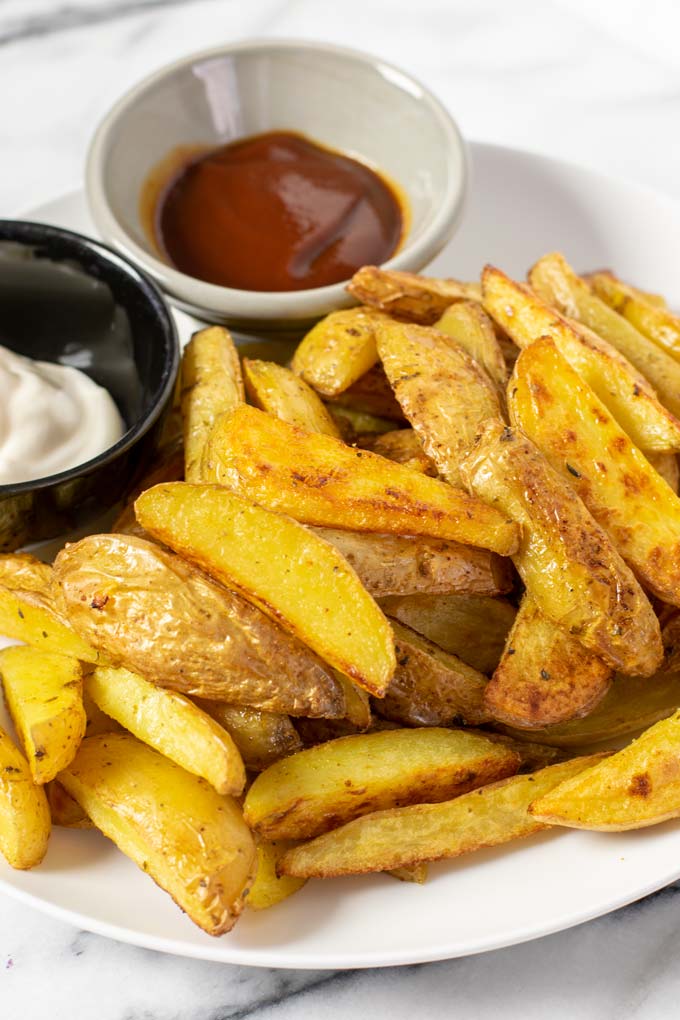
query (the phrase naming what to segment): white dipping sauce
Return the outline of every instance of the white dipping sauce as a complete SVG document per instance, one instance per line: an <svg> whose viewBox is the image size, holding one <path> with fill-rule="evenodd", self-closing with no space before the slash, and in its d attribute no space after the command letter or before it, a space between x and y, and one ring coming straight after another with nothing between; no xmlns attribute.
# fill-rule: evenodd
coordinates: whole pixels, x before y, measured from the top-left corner
<svg viewBox="0 0 680 1020"><path fill-rule="evenodd" d="M110 394L78 369L29 359L0 346L0 484L16 483L42 478L85 463L115 444L126 430L118 410Z"/></svg>

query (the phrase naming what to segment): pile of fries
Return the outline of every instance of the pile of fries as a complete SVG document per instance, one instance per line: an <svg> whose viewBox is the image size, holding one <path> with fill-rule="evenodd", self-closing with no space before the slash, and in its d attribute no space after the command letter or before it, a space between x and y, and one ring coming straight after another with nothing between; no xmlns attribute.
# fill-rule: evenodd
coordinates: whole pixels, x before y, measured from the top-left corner
<svg viewBox="0 0 680 1020"><path fill-rule="evenodd" d="M225 328L197 332L184 352L176 422L157 465L109 533L66 545L51 567L21 553L0 557L0 632L23 643L0 652L0 674L19 745L0 730L0 851L14 868L33 868L45 854L51 825L99 829L153 878L202 929L216 936L230 929L245 906L262 910L293 894L307 879L378 871L422 883L427 862L505 843L551 826L618 830L648 826L680 814L680 508L677 457L680 441L680 323L661 298L623 283L607 271L579 278L559 253L542 257L522 284L487 265L477 285L364 267L348 288L361 305L326 316L302 339L289 366L240 357ZM646 727L623 751L619 742Z"/></svg>

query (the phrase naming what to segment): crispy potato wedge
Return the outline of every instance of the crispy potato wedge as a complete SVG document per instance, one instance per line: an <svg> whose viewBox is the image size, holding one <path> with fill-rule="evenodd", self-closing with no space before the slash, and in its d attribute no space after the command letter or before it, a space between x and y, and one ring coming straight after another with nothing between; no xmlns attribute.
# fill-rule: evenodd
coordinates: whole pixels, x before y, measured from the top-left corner
<svg viewBox="0 0 680 1020"><path fill-rule="evenodd" d="M433 460L441 477L454 486L462 487L459 466L461 459L473 443L480 423L488 418L501 418L501 410L496 388L474 358L451 338L428 327L388 320L376 327L376 339L379 355L398 402L420 439L425 453Z"/></svg>
<svg viewBox="0 0 680 1020"><path fill-rule="evenodd" d="M367 451L353 449L329 436L306 433L251 407L244 407L221 419L214 431L208 449L206 478L274 511L290 514L302 523L361 531L373 531L451 539L507 555L517 549L519 528L498 511L436 479L428 478Z"/></svg>
<svg viewBox="0 0 680 1020"><path fill-rule="evenodd" d="M611 308L572 269L561 254L554 253L541 258L530 271L528 277L531 287L545 301L564 315L582 323L618 350L651 384L663 405L677 417L680 413L680 365L672 356L641 333L624 317Z"/></svg>
<svg viewBox="0 0 680 1020"><path fill-rule="evenodd" d="M264 840L256 840L257 868L255 879L248 893L246 906L255 910L262 910L274 906L296 892L305 884L305 880L277 874L277 866L283 855L290 849L297 845L297 841L285 840L268 841Z"/></svg>
<svg viewBox="0 0 680 1020"><path fill-rule="evenodd" d="M588 280L595 294L611 308L622 316L638 331L677 360L680 360L680 318L669 311L663 298L643 292L619 280L613 273L606 271L589 275Z"/></svg>
<svg viewBox="0 0 680 1020"><path fill-rule="evenodd" d="M484 304L487 310L501 327L506 330L517 345L523 348L544 335L553 340L558 350L592 389L636 445L643 451L666 452L680 450L680 424L670 412L661 405L647 380L612 346L582 325L572 323L538 298L529 288L511 280L499 270L487 265L483 273Z"/></svg>
<svg viewBox="0 0 680 1020"><path fill-rule="evenodd" d="M509 561L489 551L449 541L396 535L346 531L341 529L315 528L317 534L338 549L356 571L367 591L375 597L421 592L493 595L506 593L513 587Z"/></svg>
<svg viewBox="0 0 680 1020"><path fill-rule="evenodd" d="M580 641L545 616L530 593L525 593L521 603L500 662L484 692L483 703L488 714L496 720L516 727L530 729L552 725L588 714L606 694L611 682L612 670L599 656L585 648Z"/></svg>
<svg viewBox="0 0 680 1020"><path fill-rule="evenodd" d="M389 870L385 872L394 878L404 882L412 882L421 885L427 881L428 871L428 866L427 862L419 862L415 864Z"/></svg>
<svg viewBox="0 0 680 1020"><path fill-rule="evenodd" d="M62 827L76 829L90 829L94 828L92 821L78 804L55 779L44 786L48 802L52 824Z"/></svg>
<svg viewBox="0 0 680 1020"><path fill-rule="evenodd" d="M375 711L385 718L411 726L444 726L459 722L478 724L490 721L493 716L484 708L484 694L488 681L484 675L406 626L393 620L397 666L396 672L384 698L374 701Z"/></svg>
<svg viewBox="0 0 680 1020"><path fill-rule="evenodd" d="M39 864L45 856L51 828L50 812L44 789L33 782L28 763L6 732L0 726L0 853L14 869L27 870Z"/></svg>
<svg viewBox="0 0 680 1020"><path fill-rule="evenodd" d="M529 810L533 817L545 822L574 828L617 831L646 827L680 816L680 711L656 723L627 747L576 776L565 780L556 787L534 799Z"/></svg>
<svg viewBox="0 0 680 1020"><path fill-rule="evenodd" d="M434 324L435 329L453 338L484 370L500 393L504 394L508 376L508 368L491 319L477 301L461 301L449 306L443 314Z"/></svg>
<svg viewBox="0 0 680 1020"><path fill-rule="evenodd" d="M509 388L509 409L512 420L538 447L552 466L572 486L595 519L607 533L612 543L646 587L665 602L680 606L680 500L630 440L589 387L585 384L548 339L541 339L522 352L517 360Z"/></svg>
<svg viewBox="0 0 680 1020"><path fill-rule="evenodd" d="M195 333L183 353L181 369L181 411L183 422L185 458L185 478L190 481L201 481L202 460L204 447L214 424L219 415L230 411L245 400L239 357L228 330L220 326L212 326Z"/></svg>
<svg viewBox="0 0 680 1020"><path fill-rule="evenodd" d="M82 667L78 661L66 656L48 653L28 646L15 646L0 650L0 671L6 704L28 761L33 781L40 785L50 782L73 758L86 731L86 717L82 696Z"/></svg>
<svg viewBox="0 0 680 1020"><path fill-rule="evenodd" d="M457 857L467 853L526 837L546 827L544 823L528 813L529 805L536 797L583 771L600 758L595 755L550 766L532 774L513 776L442 803L425 803L373 812L289 851L283 857L279 866L283 874L299 877L330 877L379 871L412 865L421 862Z"/></svg>
<svg viewBox="0 0 680 1020"><path fill-rule="evenodd" d="M568 756L561 748L545 743L539 743L526 739L531 735L524 732L516 732L514 736L504 733L486 730L474 730L468 727L467 732L477 732L491 740L501 742L519 755L520 761L519 773L530 773L564 760Z"/></svg>
<svg viewBox="0 0 680 1020"><path fill-rule="evenodd" d="M93 664L100 660L99 653L71 628L55 598L52 568L29 555L18 553L0 557L0 633L45 651L69 656Z"/></svg>
<svg viewBox="0 0 680 1020"><path fill-rule="evenodd" d="M650 725L674 712L680 705L680 673L659 673L641 683L640 677L628 677L616 674L606 696L587 717L530 732L531 741L563 748L583 748L606 741L610 743ZM503 727L504 732L520 739L528 735L524 732Z"/></svg>
<svg viewBox="0 0 680 1020"><path fill-rule="evenodd" d="M343 737L308 749L275 764L257 777L247 793L244 805L244 816L251 828L267 839L312 837L368 812L409 803L442 801L516 772L520 757L502 745L465 732L435 728L389 730Z"/></svg>
<svg viewBox="0 0 680 1020"><path fill-rule="evenodd" d="M130 669L158 685L185 693L267 710L298 714L343 716L344 696L331 671L313 653L250 603L222 587L171 552L143 539L116 535L94 535L66 547L55 560L55 573L61 587L66 609L74 628L105 654L110 663Z"/></svg>
<svg viewBox="0 0 680 1020"><path fill-rule="evenodd" d="M398 463L432 477L437 477L437 469L433 461L425 452L418 436L413 428L404 428L383 433L371 438L369 442L361 442L362 447Z"/></svg>
<svg viewBox="0 0 680 1020"><path fill-rule="evenodd" d="M244 789L246 778L244 764L236 745L227 731L186 697L176 692L159 687L135 673L123 668L99 667L86 680L87 691L93 701L109 716L117 721L130 733L191 773L202 777L221 794L239 795Z"/></svg>
<svg viewBox="0 0 680 1020"><path fill-rule="evenodd" d="M406 596L390 596L379 601L389 618L397 620L421 634L449 653L458 657L481 673L492 673L499 662L507 636L516 614L514 606L506 600L482 596L442 595L417 594Z"/></svg>
<svg viewBox="0 0 680 1020"><path fill-rule="evenodd" d="M333 397L345 391L376 364L378 357L375 343L374 328L379 315L373 309L360 307L333 312L321 319L305 336L295 351L292 362L293 372L302 378L317 392L326 397Z"/></svg>
<svg viewBox="0 0 680 1020"><path fill-rule="evenodd" d="M228 732L238 749L246 768L250 771L262 771L279 759L302 749L302 742L288 715L263 711L216 701L200 700L197 704Z"/></svg>
<svg viewBox="0 0 680 1020"><path fill-rule="evenodd" d="M390 384L381 365L377 363L346 390L328 399L331 404L350 407L357 411L369 414L375 417L389 419L395 422L404 422L404 414L394 395Z"/></svg>
<svg viewBox="0 0 680 1020"><path fill-rule="evenodd" d="M373 694L382 695L391 681L395 666L393 638L388 622L345 559L332 546L291 518L275 514L218 486L193 486L186 483L170 483L145 492L136 502L136 513L141 524L155 537L177 551L229 587L240 592L322 656L324 660Z"/></svg>
<svg viewBox="0 0 680 1020"><path fill-rule="evenodd" d="M354 443L361 437L377 435L395 430L395 423L392 419L382 418L356 409L335 404L327 404L327 409L338 426L343 439L348 443Z"/></svg>
<svg viewBox="0 0 680 1020"><path fill-rule="evenodd" d="M316 392L301 378L285 367L269 361L244 359L243 368L246 391L251 402L262 410L291 424L311 432L319 432L341 438L340 430Z"/></svg>
<svg viewBox="0 0 680 1020"><path fill-rule="evenodd" d="M680 485L680 470L677 455L670 453L646 453L646 458L654 469L664 480L677 495Z"/></svg>
<svg viewBox="0 0 680 1020"><path fill-rule="evenodd" d="M110 734L85 739L73 763L59 775L59 781L92 820L94 825L164 889L198 926L211 935L219 935L231 929L242 910L247 892L255 874L256 856L254 842L235 799L219 795L208 783L188 772L128 734Z"/></svg>
<svg viewBox="0 0 680 1020"><path fill-rule="evenodd" d="M576 637L613 667L627 673L648 676L658 669L662 653L659 624L650 604L632 573L568 483L548 463L535 446L519 432L504 426L500 421L490 420L483 426L478 444L461 466L470 491L498 506L522 526L522 545L513 560L525 584L543 613Z"/></svg>
<svg viewBox="0 0 680 1020"><path fill-rule="evenodd" d="M455 280L430 278L407 272L381 269L373 266L364 266L355 273L347 287L348 291L358 300L387 314L431 326L452 303L463 300L480 300L479 286L474 283L461 283Z"/></svg>

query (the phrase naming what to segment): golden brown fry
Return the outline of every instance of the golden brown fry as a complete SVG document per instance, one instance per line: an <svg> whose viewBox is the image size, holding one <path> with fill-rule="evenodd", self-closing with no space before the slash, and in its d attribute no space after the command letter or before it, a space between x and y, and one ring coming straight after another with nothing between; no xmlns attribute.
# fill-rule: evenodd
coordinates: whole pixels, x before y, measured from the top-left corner
<svg viewBox="0 0 680 1020"><path fill-rule="evenodd" d="M91 536L65 548L55 560L55 571L72 625L115 664L127 668L164 687L217 700L226 700L266 710L315 715L343 715L344 699L333 674L313 653L243 598L223 588L171 552L139 538L109 535Z"/></svg>
<svg viewBox="0 0 680 1020"><path fill-rule="evenodd" d="M514 776L443 803L421 804L378 811L360 818L287 852L279 865L283 874L300 877L329 877L378 871L407 866L420 862L457 857L467 853L526 837L544 828L546 824L527 813L533 799L593 764L600 756L591 756L554 765L529 775Z"/></svg>
<svg viewBox="0 0 680 1020"><path fill-rule="evenodd" d="M527 593L523 597L502 657L484 694L484 706L493 719L512 726L529 729L544 727L587 715L605 695L610 685L612 670L604 661L544 615L531 595Z"/></svg>
<svg viewBox="0 0 680 1020"><path fill-rule="evenodd" d="M111 734L85 739L73 763L59 775L59 781L98 828L162 887L200 928L212 935L219 935L231 929L240 914L255 871L256 857L254 843L235 800L220 795L205 781L189 773L128 734Z"/></svg>
<svg viewBox="0 0 680 1020"><path fill-rule="evenodd" d="M202 700L198 702L201 708L210 715L230 734L240 753L246 768L250 771L262 771L274 762L290 754L302 749L302 742L289 717L279 713L268 712L218 701Z"/></svg>
<svg viewBox="0 0 680 1020"><path fill-rule="evenodd" d="M310 432L319 432L340 438L340 430L315 391L301 378L288 369L273 362L244 359L243 370L247 394L254 405L272 415Z"/></svg>
<svg viewBox="0 0 680 1020"><path fill-rule="evenodd" d="M391 315L428 325L436 321L452 303L463 300L480 300L478 284L461 283L454 280L429 278L412 273L365 266L356 272L346 289L358 300Z"/></svg>
<svg viewBox="0 0 680 1020"><path fill-rule="evenodd" d="M504 555L515 550L518 540L518 527L498 511L436 479L426 477L367 451L356 450L329 436L306 433L246 405L220 420L209 442L206 480L223 486L274 511L289 514L303 523L362 531L384 532L445 538L491 549Z"/></svg>
<svg viewBox="0 0 680 1020"><path fill-rule="evenodd" d="M435 463L440 476L453 486L462 486L459 468L460 461L473 443L480 423L486 419L502 416L496 389L484 371L466 350L449 337L428 327L387 320L376 327L376 339L379 355L398 402L420 439L425 452Z"/></svg>
<svg viewBox="0 0 680 1020"><path fill-rule="evenodd" d="M400 804L441 801L516 772L520 757L503 746L460 730L424 728L390 730L344 737L308 749L275 764L255 779L246 796L243 813L249 825L266 838L303 838L315 836L362 814Z"/></svg>
<svg viewBox="0 0 680 1020"><path fill-rule="evenodd" d="M394 422L404 422L404 416L401 408L394 395L381 365L377 364L363 375L345 391L329 399L333 406L345 406L374 417L390 419Z"/></svg>
<svg viewBox="0 0 680 1020"><path fill-rule="evenodd" d="M0 853L12 868L23 870L33 868L41 862L46 852L51 828L50 812L44 789L33 782L27 761L4 730L0 726Z"/></svg>
<svg viewBox="0 0 680 1020"><path fill-rule="evenodd" d="M463 463L463 475L471 491L499 507L523 527L521 547L513 560L526 586L543 613L574 636L613 667L632 674L649 676L659 667L662 651L658 621L642 589L605 534L567 483L523 434L492 420L485 423L477 446Z"/></svg>
<svg viewBox="0 0 680 1020"><path fill-rule="evenodd" d="M277 874L278 863L287 851L297 845L297 841L287 840L268 841L264 840L256 840L257 869L254 881L248 893L246 906L255 910L268 909L292 895L304 885L306 880Z"/></svg>
<svg viewBox="0 0 680 1020"><path fill-rule="evenodd" d="M300 376L316 391L326 397L334 397L348 389L352 384L372 368L378 359L374 335L374 325L379 316L372 308L352 308L331 313L317 323L305 336L296 350L292 362L293 372Z"/></svg>
<svg viewBox="0 0 680 1020"><path fill-rule="evenodd" d="M457 721L472 724L488 722L492 717L484 706L484 692L488 682L487 678L457 657L446 652L413 630L396 621L392 621L397 659L397 670L384 698L374 700L374 710L385 718L411 726L441 726L450 725Z"/></svg>
<svg viewBox="0 0 680 1020"><path fill-rule="evenodd" d="M337 548L352 566L369 593L375 597L423 592L492 595L507 593L512 587L511 566L509 561L489 551L453 542L414 536L389 535L324 528L314 528L316 533Z"/></svg>
<svg viewBox="0 0 680 1020"><path fill-rule="evenodd" d="M607 831L621 831L654 825L680 815L680 712L655 724L627 747L535 799L529 809L532 816L547 823L577 828Z"/></svg>
<svg viewBox="0 0 680 1020"><path fill-rule="evenodd" d="M181 372L181 410L184 426L185 476L188 481L200 481L203 450L213 426L220 414L228 412L245 400L244 390L238 354L228 331L221 326L212 326L195 333L183 353Z"/></svg>
<svg viewBox="0 0 680 1020"><path fill-rule="evenodd" d="M497 665L517 610L507 600L481 596L415 594L417 595L387 597L379 601L388 617L398 620L424 636L446 651L483 673L491 673Z"/></svg>
<svg viewBox="0 0 680 1020"><path fill-rule="evenodd" d="M677 417L680 413L680 365L671 355L651 341L595 294L586 282L579 278L560 253L554 253L541 258L531 270L528 277L530 285L541 298L564 315L581 322L618 350L651 384L663 404Z"/></svg>
<svg viewBox="0 0 680 1020"><path fill-rule="evenodd" d="M225 585L241 593L324 658L326 662L374 694L383 695L396 668L391 627L346 560L332 546L291 518L275 514L218 486L193 486L187 483L171 483L146 491L136 502L136 512L141 524L156 538L177 551ZM303 433L310 437L344 445L329 437Z"/></svg>
<svg viewBox="0 0 680 1020"><path fill-rule="evenodd" d="M509 387L509 408L512 419L539 448L552 466L579 495L590 512L609 536L613 544L646 587L662 600L680 606L680 500L618 425L601 402L559 353L550 339L540 339L519 355Z"/></svg>
<svg viewBox="0 0 680 1020"><path fill-rule="evenodd" d="M73 758L86 731L86 718L82 695L82 667L78 661L63 655L47 653L28 646L15 646L0 650L0 674L7 706L28 762L34 782L40 785L50 782Z"/></svg>
<svg viewBox="0 0 680 1020"><path fill-rule="evenodd" d="M493 322L477 301L461 301L449 306L441 317L434 324L435 328L453 338L480 365L497 388L504 396L508 375L508 370L502 348L496 336Z"/></svg>
<svg viewBox="0 0 680 1020"><path fill-rule="evenodd" d="M582 325L572 323L542 301L527 287L511 280L498 269L487 266L483 274L484 305L496 322L507 331L517 345L523 348L545 335L553 340L558 350L592 389L636 445L643 451L667 452L680 450L680 424L668 410L661 405L647 380L612 346Z"/></svg>
<svg viewBox="0 0 680 1020"><path fill-rule="evenodd" d="M362 447L419 472L433 477L437 477L437 469L434 463L424 450L421 441L413 428L404 428L379 434L368 442L361 443Z"/></svg>
<svg viewBox="0 0 680 1020"><path fill-rule="evenodd" d="M676 360L680 360L680 318L669 311L663 298L640 291L622 282L612 272L598 272L589 276L588 281L597 295L610 307L620 314L637 330Z"/></svg>

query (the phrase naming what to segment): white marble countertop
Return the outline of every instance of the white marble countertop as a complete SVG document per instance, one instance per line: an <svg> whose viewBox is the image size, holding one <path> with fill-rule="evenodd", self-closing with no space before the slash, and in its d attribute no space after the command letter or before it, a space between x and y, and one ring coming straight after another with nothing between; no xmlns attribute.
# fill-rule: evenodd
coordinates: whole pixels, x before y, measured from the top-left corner
<svg viewBox="0 0 680 1020"><path fill-rule="evenodd" d="M680 12L675 0L621 0L594 4L586 0L345 0L343 4L317 0L41 0L0 0L0 214L11 215L80 185L86 145L99 118L122 91L149 71L191 50L246 36L281 35L326 39L371 50L404 67L428 83L455 112L466 135L541 151L633 178L680 197L680 63L676 54ZM603 1020L610 1017L661 1020L676 1014L680 989L680 883L604 919L529 944L463 960L381 971L305 972L258 970L184 960L126 946L69 927L0 896L0 1017L87 1020L226 1020L233 1017L342 1019L348 1016L492 1019L500 1013L529 1020Z"/></svg>

